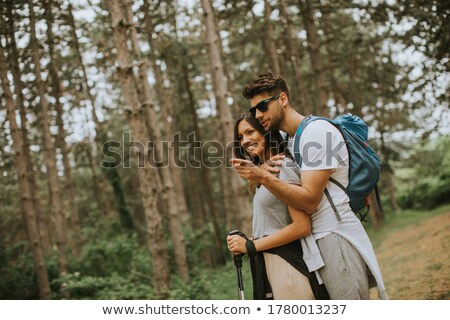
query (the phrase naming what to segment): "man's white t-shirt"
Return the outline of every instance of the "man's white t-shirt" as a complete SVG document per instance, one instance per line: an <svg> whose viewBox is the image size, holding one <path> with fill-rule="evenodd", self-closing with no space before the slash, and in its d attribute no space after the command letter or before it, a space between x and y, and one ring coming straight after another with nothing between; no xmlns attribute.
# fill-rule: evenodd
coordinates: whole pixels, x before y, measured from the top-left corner
<svg viewBox="0 0 450 320"><path fill-rule="evenodd" d="M339 182L345 187L348 185L349 163L348 151L343 136L336 127L324 120L317 120L310 123L303 131L300 140L300 146L299 150L302 158L301 171L333 169L335 170L330 176ZM338 212L342 212L350 210L349 199L346 193L339 187L335 184L329 181L326 187L328 190ZM325 216L336 218L332 207L324 193L315 213L311 215L312 223L319 216ZM314 234L316 240L328 234L328 233Z"/></svg>
<svg viewBox="0 0 450 320"><path fill-rule="evenodd" d="M388 299L380 270L372 245L369 238L361 223L352 211L349 204L349 199L345 192L336 185L329 181L326 186L342 220L338 222L327 196L323 195L315 213L311 214L312 232L315 241L308 242L301 238L304 258L310 272L319 270L324 263L316 241L331 233L335 233L346 239L362 256L376 281L380 299ZM348 151L341 133L331 124L324 120L317 120L310 123L303 131L300 140L300 146L299 150L302 157L301 171L332 169L336 170L330 176L344 186L348 186L349 162Z"/></svg>

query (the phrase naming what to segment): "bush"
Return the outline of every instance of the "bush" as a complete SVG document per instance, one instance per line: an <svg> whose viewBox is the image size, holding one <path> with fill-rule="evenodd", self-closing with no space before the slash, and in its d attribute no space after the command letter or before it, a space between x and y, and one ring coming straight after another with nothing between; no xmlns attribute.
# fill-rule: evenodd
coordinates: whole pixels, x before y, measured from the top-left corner
<svg viewBox="0 0 450 320"><path fill-rule="evenodd" d="M0 300L12 299L39 299L39 294L33 259L29 246L27 242L22 241L6 247L7 246L0 246Z"/></svg>
<svg viewBox="0 0 450 320"><path fill-rule="evenodd" d="M412 171L408 176L402 177L401 181L404 186L399 192L398 201L401 206L405 208L419 208L431 209L443 204L450 202L450 137L442 137L417 149L415 153L406 162L406 166L412 166Z"/></svg>
<svg viewBox="0 0 450 320"><path fill-rule="evenodd" d="M83 276L79 273L73 273L63 279L58 279L58 282L63 284L64 289L69 291L72 299L115 300L129 300L138 299L143 300L155 298L154 294L148 279L143 279L132 274L124 275L120 275L116 273L103 277Z"/></svg>

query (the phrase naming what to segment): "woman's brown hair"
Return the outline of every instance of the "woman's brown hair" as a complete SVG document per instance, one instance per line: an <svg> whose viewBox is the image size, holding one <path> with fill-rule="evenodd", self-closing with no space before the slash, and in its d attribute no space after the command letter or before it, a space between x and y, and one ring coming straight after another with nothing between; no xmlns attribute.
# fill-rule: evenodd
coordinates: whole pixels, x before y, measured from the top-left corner
<svg viewBox="0 0 450 320"><path fill-rule="evenodd" d="M247 153L241 145L239 137L238 127L241 121L245 120L247 122L256 130L264 136L265 142L264 152L269 156L284 153L287 157L292 158L290 153L287 147L287 142L283 138L280 132L276 130L269 132L265 132L264 129L259 122L250 112L246 111L240 115L237 119L235 123L234 130L234 150L233 150L235 158L251 160L255 165L263 164L259 157L254 157Z"/></svg>

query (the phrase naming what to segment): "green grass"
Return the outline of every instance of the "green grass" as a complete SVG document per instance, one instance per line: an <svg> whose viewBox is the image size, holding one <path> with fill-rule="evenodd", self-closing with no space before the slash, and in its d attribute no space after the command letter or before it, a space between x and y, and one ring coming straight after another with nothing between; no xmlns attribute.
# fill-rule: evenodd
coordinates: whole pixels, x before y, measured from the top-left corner
<svg viewBox="0 0 450 320"><path fill-rule="evenodd" d="M232 260L221 268L205 270L203 276L207 278L206 282L211 299L220 300L234 300L238 299L237 272ZM249 261L247 256L244 256L243 261L242 272L244 287L245 298L249 300L253 299L252 281Z"/></svg>
<svg viewBox="0 0 450 320"><path fill-rule="evenodd" d="M374 248L378 247L386 236L394 232L414 224L417 224L432 217L436 216L450 212L450 205L446 205L439 207L432 210L404 210L396 212L385 212L382 226L378 229L375 229L372 225L368 224L365 225L365 228L373 244Z"/></svg>

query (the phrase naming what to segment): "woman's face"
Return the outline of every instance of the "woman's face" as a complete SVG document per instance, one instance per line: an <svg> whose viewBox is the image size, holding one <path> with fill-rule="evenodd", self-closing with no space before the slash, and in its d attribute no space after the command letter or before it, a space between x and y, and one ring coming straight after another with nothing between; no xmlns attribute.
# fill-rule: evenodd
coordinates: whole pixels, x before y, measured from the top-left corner
<svg viewBox="0 0 450 320"><path fill-rule="evenodd" d="M242 120L238 125L238 137L240 144L245 151L253 157L258 157L262 159L263 158L265 141L264 136L253 127L245 120Z"/></svg>

